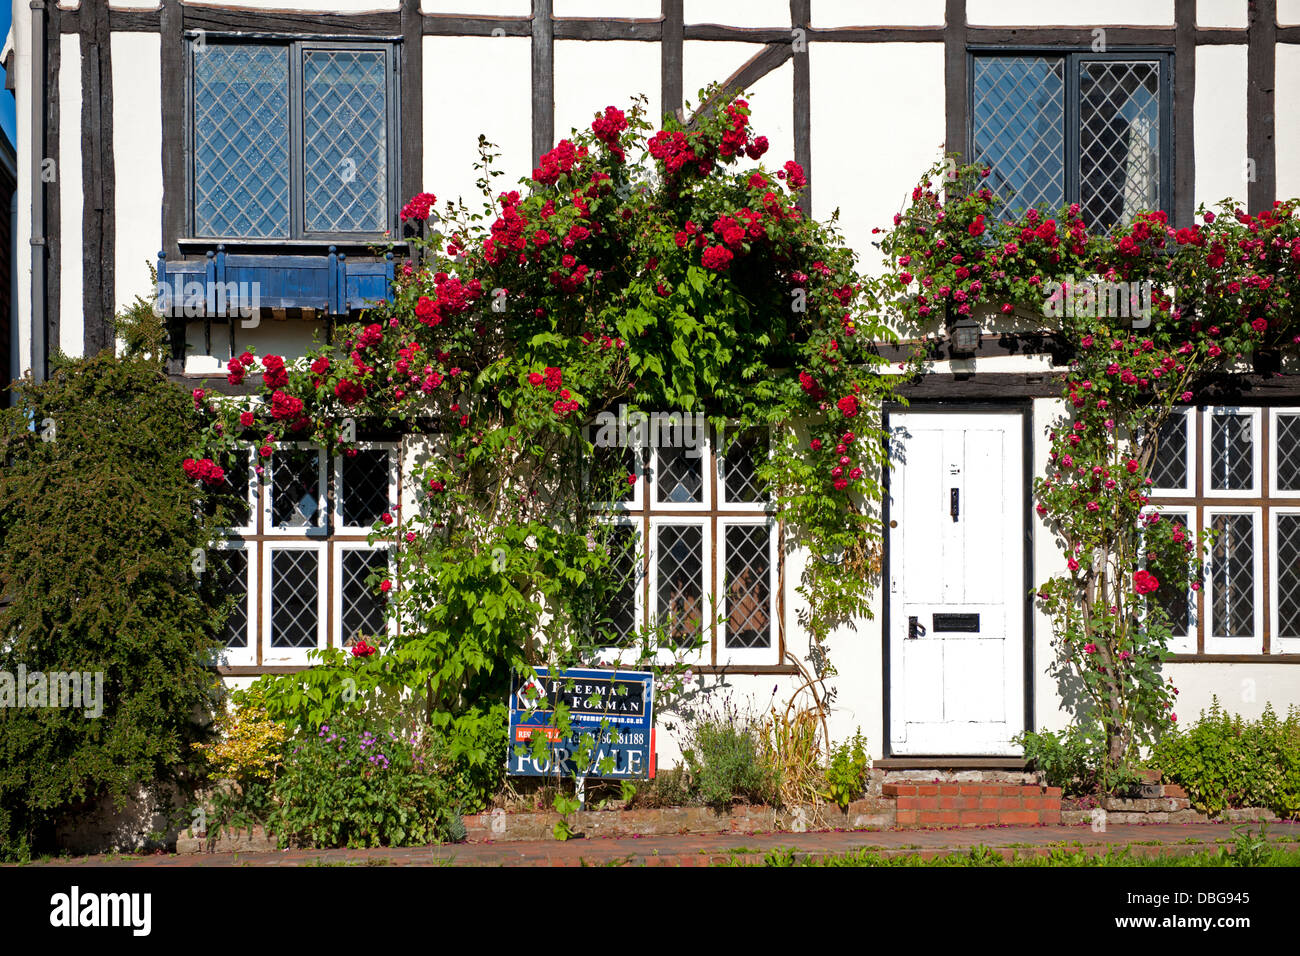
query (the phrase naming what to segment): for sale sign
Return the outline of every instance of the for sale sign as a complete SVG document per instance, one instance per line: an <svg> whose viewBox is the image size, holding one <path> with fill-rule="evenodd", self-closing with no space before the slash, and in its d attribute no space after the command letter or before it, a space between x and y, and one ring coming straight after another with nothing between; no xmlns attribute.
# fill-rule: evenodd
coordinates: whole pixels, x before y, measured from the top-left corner
<svg viewBox="0 0 1300 956"><path fill-rule="evenodd" d="M652 673L606 669L566 669L552 674L548 668L537 668L537 679L516 677L510 702L508 774L528 776L554 775L621 779L647 778L652 775L653 681ZM567 735L554 725L553 717L559 707L567 709L570 726ZM547 745L541 757L534 752L533 742L539 734ZM590 735L590 756L583 760L583 740Z"/></svg>

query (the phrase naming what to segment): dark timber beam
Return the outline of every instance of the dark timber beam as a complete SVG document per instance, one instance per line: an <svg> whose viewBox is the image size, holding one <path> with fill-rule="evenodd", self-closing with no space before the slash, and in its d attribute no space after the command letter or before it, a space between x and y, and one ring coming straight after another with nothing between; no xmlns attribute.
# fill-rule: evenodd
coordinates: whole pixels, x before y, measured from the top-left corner
<svg viewBox="0 0 1300 956"><path fill-rule="evenodd" d="M532 59L531 81L532 85L532 143L534 165L538 162L541 156L552 148L554 141L554 30L552 0L533 0L532 11L531 49Z"/></svg>
<svg viewBox="0 0 1300 956"><path fill-rule="evenodd" d="M791 33L790 42L793 59L793 127L795 159L803 168L809 183L799 194L798 205L805 215L810 216L812 212L812 178L810 77L808 35L808 27L811 20L811 0L791 0Z"/></svg>
<svg viewBox="0 0 1300 956"><path fill-rule="evenodd" d="M683 43L684 37L683 0L662 0L661 10L663 18L661 53L661 109L664 114L680 115L684 99L683 82Z"/></svg>
<svg viewBox="0 0 1300 956"><path fill-rule="evenodd" d="M171 258L180 258L178 240L186 232L186 200L187 192L185 126L185 95L189 47L184 38L184 8L180 0L163 0L160 16L161 48L161 70L163 209L161 249Z"/></svg>
<svg viewBox="0 0 1300 956"><path fill-rule="evenodd" d="M113 106L111 48L107 2L84 5L79 16L82 63L82 162L83 188L83 287L84 355L91 356L114 345L115 205L115 170L113 152Z"/></svg>
<svg viewBox="0 0 1300 956"><path fill-rule="evenodd" d="M45 273L45 315L48 350L59 347L61 330L61 280L62 266L61 217L63 169L60 148L60 97L61 49L60 20L64 13L53 3L47 3L48 19L46 35L44 159L49 160L54 179L48 183L44 192L44 231L46 262ZM76 202L78 197L70 196L70 201Z"/></svg>
<svg viewBox="0 0 1300 956"><path fill-rule="evenodd" d="M966 0L946 0L945 12L946 28L944 35L944 75L946 110L945 153L957 153L964 161L967 147L968 111L967 82L967 52L968 34Z"/></svg>
<svg viewBox="0 0 1300 956"><path fill-rule="evenodd" d="M1248 183L1248 203L1251 211L1256 212L1270 207L1276 197L1275 112L1274 94L1277 26L1275 0L1252 0L1248 9L1247 114L1247 157L1254 162L1254 178Z"/></svg>
<svg viewBox="0 0 1300 956"><path fill-rule="evenodd" d="M401 143L400 147L401 181L400 197L402 202L421 191L423 180L423 78L422 74L423 26L419 8L420 0L402 0L400 18L403 40L400 52L400 65Z"/></svg>
<svg viewBox="0 0 1300 956"><path fill-rule="evenodd" d="M766 44L720 85L711 96L699 104L692 116L689 125L694 125L698 119L709 115L720 106L748 88L756 81L792 57L793 47L788 34L781 41Z"/></svg>
<svg viewBox="0 0 1300 956"><path fill-rule="evenodd" d="M1196 16L1197 0L1175 0L1175 34L1173 110L1173 145L1174 173L1172 213L1175 225L1181 228L1192 224L1195 206L1195 149L1194 96L1196 81Z"/></svg>

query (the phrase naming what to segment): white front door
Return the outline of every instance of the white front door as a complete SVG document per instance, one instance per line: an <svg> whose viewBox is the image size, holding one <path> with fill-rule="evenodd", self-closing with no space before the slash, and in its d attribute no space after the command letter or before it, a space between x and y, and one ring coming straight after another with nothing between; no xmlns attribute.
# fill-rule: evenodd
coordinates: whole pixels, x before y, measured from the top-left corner
<svg viewBox="0 0 1300 956"><path fill-rule="evenodd" d="M889 529L889 628L890 750L893 755L1018 755L1011 738L1024 730L1024 612L1027 586L1024 569L1024 499L1022 417L1018 412L907 412L890 414L891 459Z"/></svg>

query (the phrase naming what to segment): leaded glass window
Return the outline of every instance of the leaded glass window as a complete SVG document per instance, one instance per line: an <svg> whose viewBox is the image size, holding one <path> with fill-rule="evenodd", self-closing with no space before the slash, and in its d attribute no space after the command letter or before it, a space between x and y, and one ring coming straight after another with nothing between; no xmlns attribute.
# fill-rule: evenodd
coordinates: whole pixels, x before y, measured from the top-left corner
<svg viewBox="0 0 1300 956"><path fill-rule="evenodd" d="M1187 413L1175 410L1162 425L1156 439L1156 449L1150 470L1153 486L1158 489L1177 490L1187 490L1190 477L1188 462L1189 444L1188 420Z"/></svg>
<svg viewBox="0 0 1300 956"><path fill-rule="evenodd" d="M340 482L337 494L340 500L343 526L369 528L393 507L391 483L393 470L391 453L386 449L358 449L354 455L341 456Z"/></svg>
<svg viewBox="0 0 1300 956"><path fill-rule="evenodd" d="M318 647L320 622L320 573L321 551L315 548L280 547L271 551L271 571L270 594L271 602L270 647L274 649L312 649Z"/></svg>
<svg viewBox="0 0 1300 956"><path fill-rule="evenodd" d="M1255 563L1255 517L1250 513L1220 513L1212 516L1210 525L1216 535L1211 552L1211 614L1214 637L1253 637L1255 633L1256 588Z"/></svg>
<svg viewBox="0 0 1300 956"><path fill-rule="evenodd" d="M385 548L343 548L337 553L341 564L341 609L342 625L341 642L346 646L359 637L373 638L385 634L387 601L377 584L389 574L389 557Z"/></svg>
<svg viewBox="0 0 1300 956"><path fill-rule="evenodd" d="M764 523L729 523L723 526L722 542L724 551L722 563L725 575L724 590L726 599L725 644L726 648L767 648L773 644L772 538L768 524Z"/></svg>
<svg viewBox="0 0 1300 956"><path fill-rule="evenodd" d="M1274 537L1276 559L1273 570L1276 580L1276 637L1284 639L1300 639L1300 513L1294 512L1277 513Z"/></svg>
<svg viewBox="0 0 1300 956"><path fill-rule="evenodd" d="M657 599L656 607L659 624L667 630L669 641L679 647L691 645L700 639L705 620L704 554L705 530L701 524L662 524L657 527L656 549Z"/></svg>
<svg viewBox="0 0 1300 956"><path fill-rule="evenodd" d="M1210 475L1209 486L1212 491L1235 492L1252 490L1255 486L1255 414L1216 409L1210 417L1207 455Z"/></svg>
<svg viewBox="0 0 1300 956"><path fill-rule="evenodd" d="M396 93L394 50L390 44L307 41L245 41L207 38L190 44L191 78L192 231L195 237L222 239L284 239L337 236L378 237L394 228L397 176Z"/></svg>
<svg viewBox="0 0 1300 956"><path fill-rule="evenodd" d="M1008 211L1017 215L1033 205L1054 209L1078 201L1087 224L1110 228L1142 210L1169 209L1170 78L1168 54L1115 55L1072 53L979 53L971 55L971 123L967 153L975 161L991 165L989 188L1007 200Z"/></svg>

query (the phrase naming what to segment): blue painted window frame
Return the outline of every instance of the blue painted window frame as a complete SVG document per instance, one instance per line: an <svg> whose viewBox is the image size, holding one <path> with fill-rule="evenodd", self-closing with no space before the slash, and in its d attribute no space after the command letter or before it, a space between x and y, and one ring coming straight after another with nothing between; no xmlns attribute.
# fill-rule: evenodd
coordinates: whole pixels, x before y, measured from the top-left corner
<svg viewBox="0 0 1300 956"><path fill-rule="evenodd" d="M1160 86L1158 100L1159 133L1158 188L1158 208L1173 216L1174 148L1173 119L1174 58L1172 49L1155 47L1112 48L1104 53L1084 48L1042 47L972 46L967 51L967 136L965 156L975 157L975 116L976 112L975 65L977 59L990 57L1013 58L1049 57L1063 59L1065 66L1063 150L1064 172L1063 205L1082 201L1080 178L1080 131L1082 126L1079 82L1080 64L1087 62L1148 61L1159 63Z"/></svg>
<svg viewBox="0 0 1300 956"><path fill-rule="evenodd" d="M356 40L323 38L248 36L208 33L187 35L186 104L185 144L187 177L186 214L186 239L192 240L233 243L239 245L315 244L352 242L369 243L385 241L397 235L401 177L400 80L400 46L397 38ZM242 44L285 47L288 51L289 119L289 225L282 236L245 236L229 234L201 234L196 228L196 148L195 57L202 54L204 45ZM384 198L386 206L383 229L371 231L331 231L307 229L304 208L304 140L302 63L305 52L330 51L378 51L385 55L385 165L387 180Z"/></svg>

